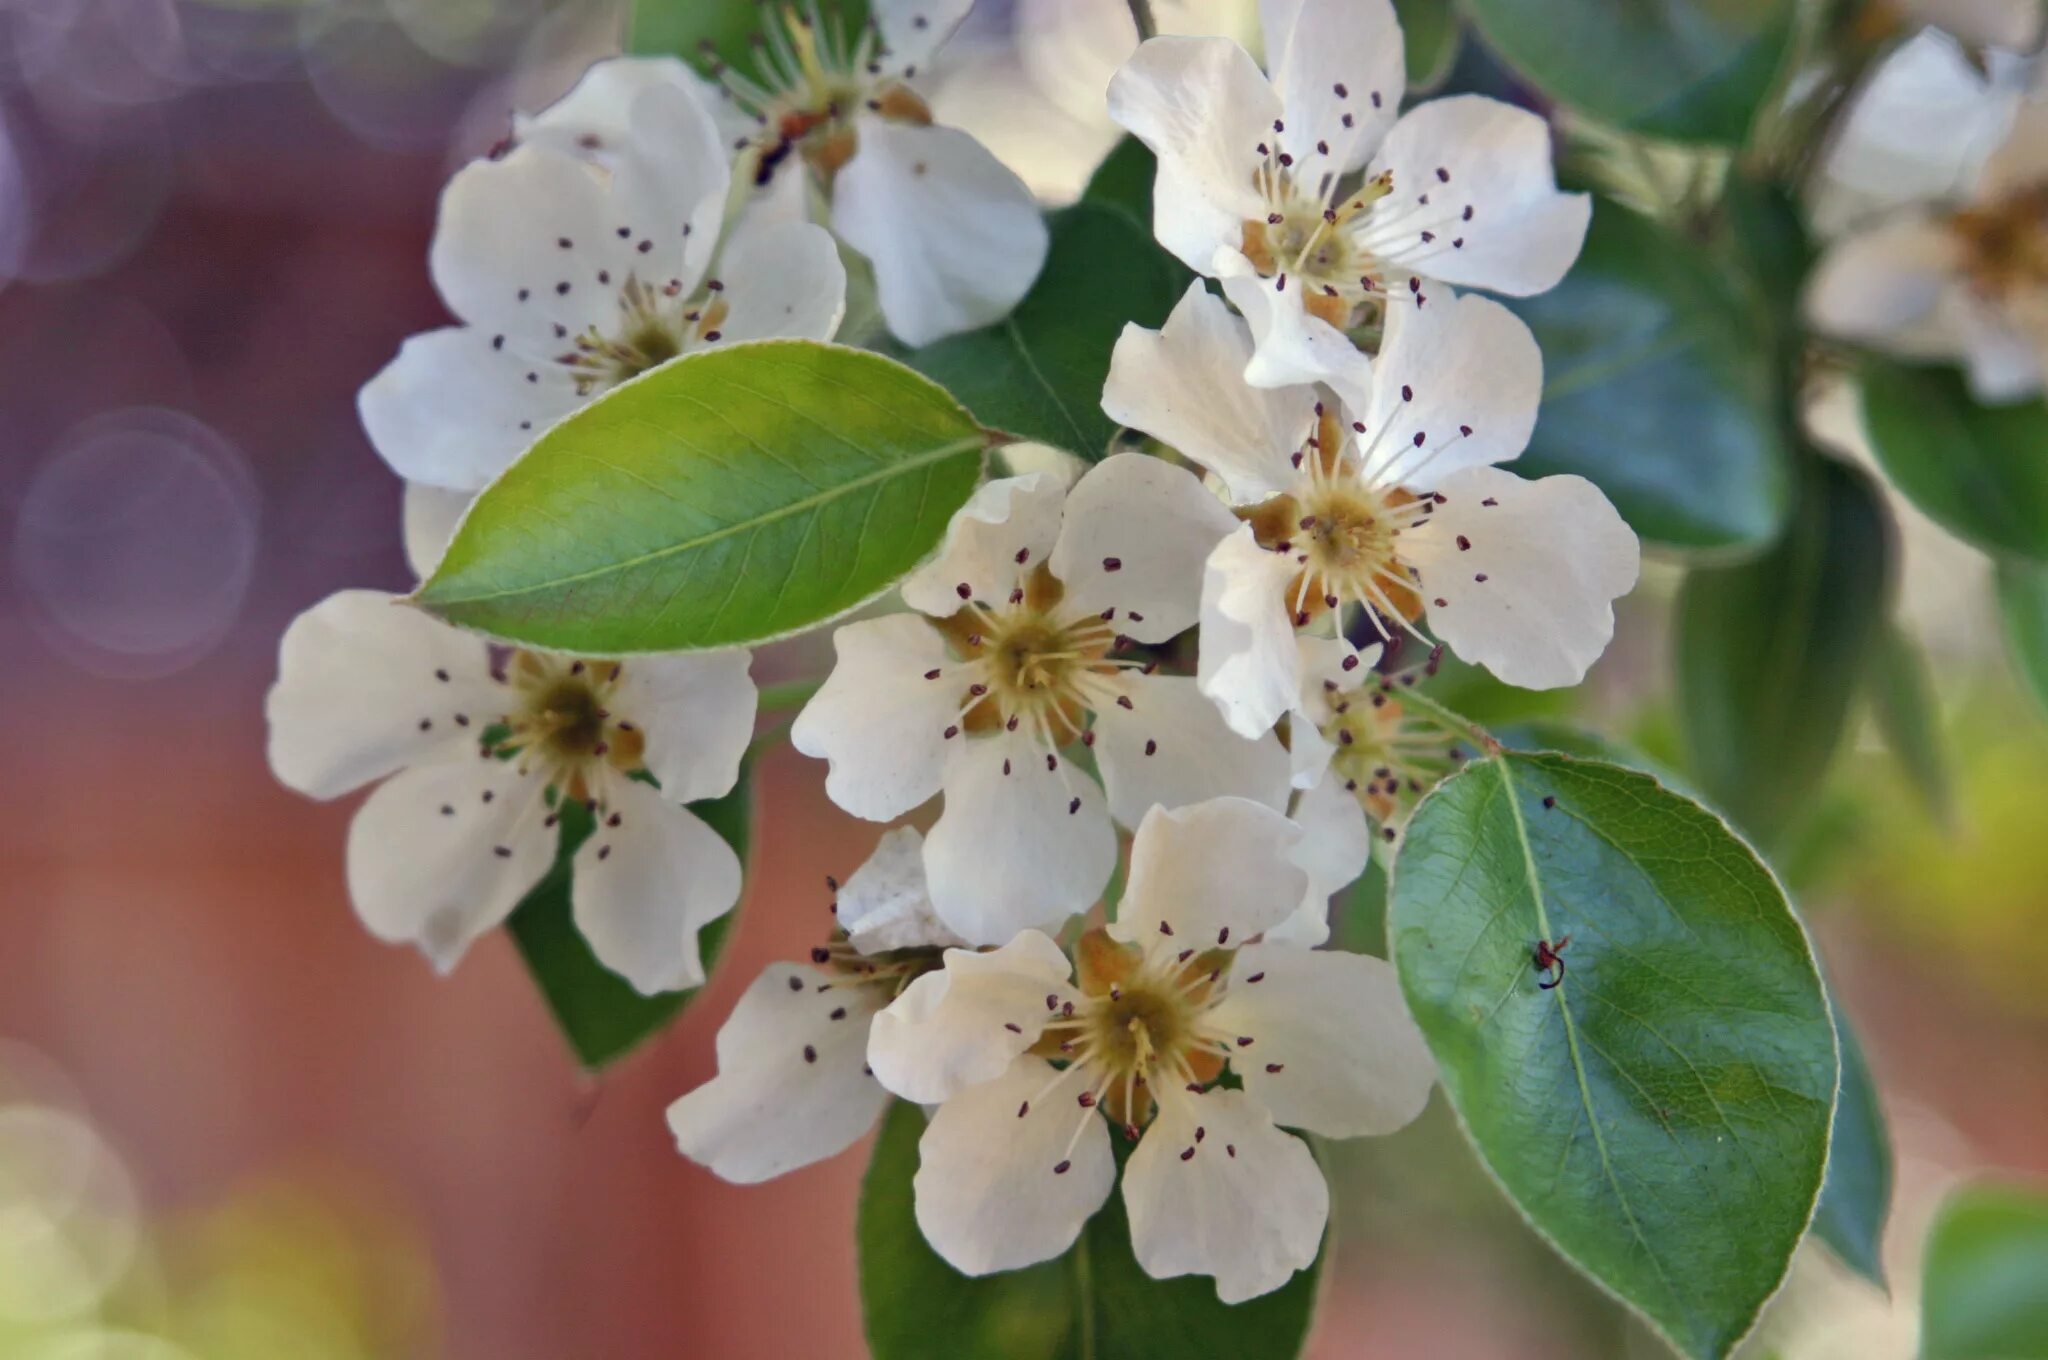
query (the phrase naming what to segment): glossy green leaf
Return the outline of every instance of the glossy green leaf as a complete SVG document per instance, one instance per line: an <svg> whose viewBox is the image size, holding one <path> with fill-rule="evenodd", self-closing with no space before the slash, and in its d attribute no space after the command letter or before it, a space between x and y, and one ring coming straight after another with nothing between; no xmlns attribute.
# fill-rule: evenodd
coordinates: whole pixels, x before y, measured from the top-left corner
<svg viewBox="0 0 2048 1360"><path fill-rule="evenodd" d="M1167 258L1145 229L1119 208L1084 201L1052 218L1050 253L1038 281L1007 319L987 328L943 340L913 351L894 351L895 356L944 386L991 428L1095 460L1105 455L1118 427L1102 410L1102 395L1115 343L1126 322L1154 328L1162 324L1177 297Z"/></svg>
<svg viewBox="0 0 2048 1360"><path fill-rule="evenodd" d="M1158 1281L1145 1274L1133 1257L1119 1189L1090 1220L1075 1248L1060 1258L1020 1270L976 1278L962 1277L931 1250L916 1227L912 1186L926 1116L914 1104L898 1101L885 1118L862 1189L857 1229L861 1293L868 1343L874 1360L1184 1360L1193 1356L1228 1356L1235 1360L1291 1360L1300 1353L1312 1320L1322 1260L1273 1293L1231 1307L1218 1301L1212 1280L1194 1275ZM1129 1146L1115 1140L1120 1163Z"/></svg>
<svg viewBox="0 0 2048 1360"><path fill-rule="evenodd" d="M753 41L775 9L753 0L632 0L627 50L634 55L679 55L702 69L708 66L704 52L707 43L720 59L746 73L756 71L760 50ZM832 0L827 12L838 15L833 36L857 34L868 21L869 0Z"/></svg>
<svg viewBox="0 0 2048 1360"><path fill-rule="evenodd" d="M1466 0L1465 9L1482 37L1522 75L1549 97L1625 129L1663 138L1734 146L1742 143L1781 76L1795 30L1796 0L1546 0Z"/></svg>
<svg viewBox="0 0 2048 1360"><path fill-rule="evenodd" d="M852 609L888 588L937 546L952 515L973 492L990 439L961 405L927 379L877 354L808 341L778 340L737 345L675 360L583 407L549 431L474 502L438 568L414 597L432 613L488 634L555 649L602 655L712 648L753 643L793 633Z"/></svg>
<svg viewBox="0 0 2048 1360"><path fill-rule="evenodd" d="M580 804L571 802L563 808L558 856L550 873L525 896L507 923L520 953L574 1054L585 1068L595 1070L616 1061L666 1025L701 989L646 996L598 961L571 918L571 885L574 853L593 828L590 816ZM737 784L726 796L692 805L691 810L723 837L746 864L750 836L751 764L743 764ZM735 918L732 912L701 930L698 943L707 973L714 968Z"/></svg>
<svg viewBox="0 0 2048 1360"><path fill-rule="evenodd" d="M1706 796L1745 829L1764 840L1776 840L1796 815L1808 808L1844 734L1853 696L1876 656L1884 625L1889 550L1886 518L1867 476L1837 462L1809 458L1806 489L1781 542L1764 556L1738 566L1697 570L1689 575L1678 597L1675 645L1680 718L1692 772Z"/></svg>
<svg viewBox="0 0 2048 1360"><path fill-rule="evenodd" d="M1940 1211L1927 1242L1922 1283L1922 1360L2048 1360L2048 1195L2042 1188L1979 1182L1954 1192Z"/></svg>
<svg viewBox="0 0 2048 1360"><path fill-rule="evenodd" d="M1717 817L1637 771L1560 755L1507 753L1475 763L1436 787L1411 818L1394 870L1389 930L1405 996L1440 1065L1442 1085L1482 1160L1529 1221L1569 1260L1635 1310L1688 1357L1723 1357L1736 1346L1784 1276L1820 1193L1838 1074L1833 1024L1809 942L1770 871ZM1563 981L1546 991L1532 953L1538 941L1565 940Z"/></svg>
<svg viewBox="0 0 2048 1360"><path fill-rule="evenodd" d="M1753 315L1710 257L1695 244L1611 202L1599 201L1582 255L1560 286L1534 298L1510 300L1540 343L1546 368L1543 400L1532 441L1515 468L1525 476L1575 472L1597 483L1646 542L1670 548L1723 553L1756 549L1776 535L1788 505L1789 457L1777 422L1768 352L1757 343Z"/></svg>
<svg viewBox="0 0 2048 1360"><path fill-rule="evenodd" d="M1885 629L1877 648L1870 676L1873 713L1886 742L1929 811L1944 823L1951 818L1953 805L1948 766L1942 743L1940 711L1927 661L1917 644L1894 624Z"/></svg>
<svg viewBox="0 0 2048 1360"><path fill-rule="evenodd" d="M2008 561L1999 564L1997 576L1997 593L2008 651L2016 672L2044 712L2048 714L2048 566Z"/></svg>
<svg viewBox="0 0 2048 1360"><path fill-rule="evenodd" d="M2048 562L2048 406L2039 400L1992 407L1975 404L1957 371L1870 361L1860 376L1864 414L1873 450L1891 483L1933 520L1960 537L1988 551L2020 555Z"/></svg>
<svg viewBox="0 0 2048 1360"><path fill-rule="evenodd" d="M1460 20L1452 0L1393 0L1403 33L1408 92L1410 96L1432 92L1445 80L1456 61L1462 35Z"/></svg>
<svg viewBox="0 0 2048 1360"><path fill-rule="evenodd" d="M1885 1284L1881 1250L1883 1232L1891 1204L1893 1167L1891 1147L1875 1086L1861 1047L1838 1006L1834 1010L1841 1060L1840 1094L1835 1115L1828 1167L1812 1230L1842 1262L1882 1288Z"/></svg>

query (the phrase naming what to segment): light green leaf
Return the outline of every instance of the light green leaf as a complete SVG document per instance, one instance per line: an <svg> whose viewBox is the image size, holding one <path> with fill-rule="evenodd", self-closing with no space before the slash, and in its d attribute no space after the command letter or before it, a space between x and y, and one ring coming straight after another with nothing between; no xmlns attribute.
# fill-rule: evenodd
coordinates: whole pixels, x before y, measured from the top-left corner
<svg viewBox="0 0 2048 1360"><path fill-rule="evenodd" d="M746 0L632 0L627 51L637 55L677 55L704 69L703 47L708 43L721 60L748 74L758 70L759 50L752 41L775 16L778 8ZM869 0L834 0L829 8L839 16L833 35L857 35L869 19Z"/></svg>
<svg viewBox="0 0 2048 1360"><path fill-rule="evenodd" d="M1531 83L1552 98L1624 129L1674 140L1739 146L1780 78L1796 28L1796 0L1590 0L1467 0L1466 10L1482 37Z"/></svg>
<svg viewBox="0 0 2048 1360"><path fill-rule="evenodd" d="M1037 283L1004 322L911 351L892 351L897 357L947 388L986 426L1096 460L1105 455L1119 427L1102 411L1102 395L1115 343L1126 322L1154 328L1162 324L1177 297L1167 258L1145 229L1119 208L1084 201L1052 217L1050 254Z"/></svg>
<svg viewBox="0 0 2048 1360"><path fill-rule="evenodd" d="M1212 1279L1196 1275L1157 1281L1144 1273L1133 1257L1119 1189L1091 1219L1076 1246L1060 1259L981 1278L963 1278L930 1249L915 1224L912 1184L925 1117L917 1106L899 1100L887 1114L862 1188L857 1231L861 1294L869 1348L875 1360L1183 1360L1196 1356L1227 1356L1234 1360L1292 1360L1302 1349L1313 1314L1322 1259L1273 1293L1231 1307L1218 1301ZM1116 1144L1120 1164L1128 1148L1119 1137Z"/></svg>
<svg viewBox="0 0 2048 1360"><path fill-rule="evenodd" d="M1951 1194L1928 1236L1922 1285L1922 1360L2048 1360L2048 1195L2039 1188L1979 1181Z"/></svg>
<svg viewBox="0 0 2048 1360"><path fill-rule="evenodd" d="M1598 484L1639 535L1652 544L1675 549L1725 553L1758 549L1778 532L1788 505L1789 457L1777 421L1768 353L1757 344L1753 316L1711 258L1698 245L1604 199L1598 203L1583 252L1564 282L1546 294L1509 303L1530 326L1543 352L1546 385L1534 437L1515 468L1526 476L1576 472Z"/></svg>
<svg viewBox="0 0 2048 1360"><path fill-rule="evenodd" d="M1866 476L1837 462L1808 458L1807 488L1780 543L1764 556L1738 566L1693 571L1678 597L1675 647L1679 709L1691 770L1707 797L1753 835L1773 841L1807 808L1841 741L1854 693L1875 657L1884 624L1889 550L1886 517Z"/></svg>
<svg viewBox="0 0 2048 1360"><path fill-rule="evenodd" d="M1872 446L1890 482L1927 515L1954 534L1990 552L2016 554L2048 562L2048 405L2039 400L1989 407L1974 403L1960 374L1950 369L1914 367L1874 360L1865 364L1861 377L1863 408Z"/></svg>
<svg viewBox="0 0 2048 1360"><path fill-rule="evenodd" d="M937 546L951 516L973 492L990 438L959 404L929 380L880 355L808 341L778 340L743 344L674 360L583 407L553 428L476 499L437 570L413 597L434 614L491 635L564 651L601 655L725 647L780 637L842 614L887 589Z"/></svg>
<svg viewBox="0 0 2048 1360"><path fill-rule="evenodd" d="M1509 752L1477 762L1436 787L1411 818L1394 870L1390 929L1405 996L1440 1065L1442 1085L1482 1160L1530 1222L1571 1262L1634 1309L1688 1357L1723 1357L1742 1339L1785 1274L1820 1193L1838 1074L1833 1024L1810 945L1771 872L1717 817L1639 773L1601 762ZM1531 954L1537 942L1566 940L1564 979L1547 991Z"/></svg>
<svg viewBox="0 0 2048 1360"><path fill-rule="evenodd" d="M1452 0L1393 0L1403 33L1408 92L1410 97L1431 92L1445 80L1456 61L1462 35L1460 21Z"/></svg>
<svg viewBox="0 0 2048 1360"><path fill-rule="evenodd" d="M1877 647L1871 671L1871 695L1875 720L1886 742L1929 811L1943 823L1952 819L1953 803L1947 763L1942 744L1940 711L1926 659L1917 644L1894 624L1885 629Z"/></svg>
<svg viewBox="0 0 2048 1360"><path fill-rule="evenodd" d="M584 1067L595 1071L617 1060L662 1028L697 995L701 988L646 997L598 961L571 916L572 863L575 852L592 830L591 815L577 802L563 805L557 859L549 874L524 897L507 924L521 955L573 1052ZM726 796L692 805L691 810L725 839L745 865L750 841L751 761L742 765L738 782ZM717 965L737 909L702 929L698 943L707 973Z"/></svg>
<svg viewBox="0 0 2048 1360"><path fill-rule="evenodd" d="M1997 592L2007 647L2015 670L2044 713L2048 713L2048 565L2006 561L1999 564L1997 575Z"/></svg>
<svg viewBox="0 0 2048 1360"><path fill-rule="evenodd" d="M1834 1119L1829 1165L1812 1230L1845 1264L1881 1288L1886 1287L1881 1252L1883 1230L1891 1205L1893 1165L1891 1147L1876 1089L1858 1040L1837 1006L1834 1011L1841 1061L1840 1095Z"/></svg>

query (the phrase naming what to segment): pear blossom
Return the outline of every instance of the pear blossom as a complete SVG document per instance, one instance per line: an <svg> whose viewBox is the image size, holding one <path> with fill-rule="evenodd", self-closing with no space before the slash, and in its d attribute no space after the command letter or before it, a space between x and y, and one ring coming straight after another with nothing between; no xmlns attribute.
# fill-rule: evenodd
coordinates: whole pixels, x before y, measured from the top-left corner
<svg viewBox="0 0 2048 1360"><path fill-rule="evenodd" d="M732 172L726 141L698 100L671 82L643 81L632 97L629 121L604 169L545 140L516 146L500 158L475 161L454 175L443 195L429 262L436 288L461 323L411 337L359 394L359 412L374 447L407 479L461 492L481 489L551 425L597 395L680 356L724 343L771 337L829 339L844 313L845 274L830 234L801 222L758 223L720 239Z"/></svg>
<svg viewBox="0 0 2048 1360"><path fill-rule="evenodd" d="M1390 0L1291 0L1261 6L1270 76L1237 44L1225 38L1159 37L1146 41L1115 75L1108 90L1110 115L1157 154L1153 225L1160 243L1198 273L1221 279L1251 323L1259 345L1244 377L1260 387L1300 383L1362 360L1344 334L1361 320L1428 302L1427 280L1522 296L1555 286L1577 256L1590 216L1590 199L1555 188L1548 126L1535 114L1480 96L1430 100L1400 115L1405 76L1402 36Z"/></svg>
<svg viewBox="0 0 2048 1360"><path fill-rule="evenodd" d="M1118 857L1113 822L1133 827L1154 804L1177 805L1228 793L1283 807L1289 784L1288 754L1270 733L1234 734L1191 677L1160 674L1152 661L1114 655L1129 643L1164 644L1196 621L1203 560L1236 521L1192 475L1157 458L1125 452L1094 466L1067 492L1046 472L985 483L955 516L937 557L904 581L901 596L913 611L850 623L835 633L836 667L792 727L796 749L831 762L825 789L839 806L860 817L890 821L944 790L945 806L924 847L932 902L947 926L975 944L1002 944L1024 927L1052 925L1093 903ZM1099 786L1072 753L1091 752L1102 781Z"/></svg>
<svg viewBox="0 0 2048 1360"><path fill-rule="evenodd" d="M598 959L646 994L702 983L697 931L735 905L741 886L741 863L726 841L682 805L730 792L751 733L757 699L744 651L598 661L517 649L495 661L488 644L379 592L348 589L300 614L283 636L278 679L267 698L270 764L281 782L304 794L326 800L375 783L351 824L345 863L350 894L365 925L382 940L416 945L440 972L451 969L475 938L501 923L555 862L560 814L567 800L583 802L596 824L573 860L572 916Z"/></svg>
<svg viewBox="0 0 2048 1360"><path fill-rule="evenodd" d="M873 1021L867 1059L880 1083L904 1098L940 1106L921 1138L914 1187L916 1221L935 1251L966 1275L1025 1266L1063 1253L1110 1193L1115 1176L1111 1127L1137 1143L1124 1169L1122 1191L1137 1262L1154 1277L1209 1274L1224 1303L1267 1294L1316 1258L1326 1225L1329 1191L1309 1149L1288 1127L1339 1138L1393 1132L1421 1113L1434 1080L1433 1062L1384 959L1259 941L1297 910L1308 876L1288 858L1302 832L1278 812L1242 799L1222 798L1173 811L1150 811L1133 841L1129 887L1114 923L1080 938L1073 963L1048 936L1027 930L995 952L946 951L943 970L923 975ZM1237 1076L1237 1090L1218 1084L1226 1066Z"/></svg>
<svg viewBox="0 0 2048 1360"><path fill-rule="evenodd" d="M1808 281L1804 302L1809 321L1824 333L1909 357L1960 361L1978 400L2009 403L2040 393L2048 357L2048 96L2025 90L2023 65L1995 51L1981 71L1952 38L1926 29L1887 58L1857 98L1826 160L1817 189L1816 220L1824 229L1856 217L1824 254Z"/></svg>
<svg viewBox="0 0 2048 1360"><path fill-rule="evenodd" d="M917 977L940 966L940 950L964 944L933 913L924 884L922 837L912 827L885 832L869 860L835 891L836 929L830 944L812 949L809 966L773 963L748 987L716 1040L718 1075L670 1104L667 1120L681 1152L732 1183L756 1183L838 1154L869 1131L891 1098L867 1068L866 1052L872 1019Z"/></svg>
<svg viewBox="0 0 2048 1360"><path fill-rule="evenodd" d="M1157 332L1127 325L1115 349L1103 404L1111 417L1169 443L1209 471L1245 518L1207 558L1202 589L1199 682L1240 735L1264 732L1297 703L1303 681L1296 631L1333 630L1346 606L1359 605L1384 639L1423 620L1451 649L1510 683L1534 689L1576 684L1613 633L1611 601L1633 587L1640 562L1636 538L1598 489L1575 475L1526 480L1492 465L1518 456L1533 426L1541 385L1541 358L1526 327L1500 304L1474 295L1441 297L1429 307L1392 310L1370 385L1349 410L1310 387L1253 388L1240 377L1253 345L1249 326L1196 283Z"/></svg>

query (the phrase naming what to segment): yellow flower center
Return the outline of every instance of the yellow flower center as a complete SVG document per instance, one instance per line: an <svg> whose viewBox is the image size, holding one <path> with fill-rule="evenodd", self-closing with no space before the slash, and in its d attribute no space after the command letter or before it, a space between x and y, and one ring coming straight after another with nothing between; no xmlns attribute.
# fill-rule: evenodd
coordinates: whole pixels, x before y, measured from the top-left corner
<svg viewBox="0 0 2048 1360"><path fill-rule="evenodd" d="M1055 747L1082 737L1087 713L1121 693L1111 677L1134 662L1109 659L1118 637L1111 622L1095 614L1072 615L1061 608L1064 586L1040 563L1006 603L992 608L971 601L948 619L933 621L971 668L970 701L960 724L967 731L1019 730L1042 735Z"/></svg>
<svg viewBox="0 0 2048 1360"><path fill-rule="evenodd" d="M497 749L517 754L523 768L537 768L561 796L582 801L598 796L604 772L633 773L643 768L644 735L636 725L614 713L611 705L624 669L620 662L576 659L520 650L512 656L507 677L516 699L507 721L508 733Z"/></svg>
<svg viewBox="0 0 2048 1360"><path fill-rule="evenodd" d="M2037 185L2011 194L1996 203L1961 210L1953 215L1949 224L1960 244L1966 272L1979 292L1992 299L2009 300L2015 295L2048 288L2048 185Z"/></svg>
<svg viewBox="0 0 2048 1360"><path fill-rule="evenodd" d="M682 354L697 344L720 340L720 327L731 310L720 282L711 279L698 297L687 302L681 300L679 283L657 288L630 275L621 287L618 299L620 320L609 335L594 327L575 337L570 348L556 359L573 374L579 396L611 388Z"/></svg>

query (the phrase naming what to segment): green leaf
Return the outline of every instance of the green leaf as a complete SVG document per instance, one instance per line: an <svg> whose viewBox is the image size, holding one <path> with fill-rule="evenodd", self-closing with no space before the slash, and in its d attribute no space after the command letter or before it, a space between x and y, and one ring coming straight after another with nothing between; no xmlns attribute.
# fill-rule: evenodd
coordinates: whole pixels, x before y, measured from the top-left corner
<svg viewBox="0 0 2048 1360"><path fill-rule="evenodd" d="M1774 404L1769 356L1756 342L1753 316L1709 255L1690 241L1611 202L1599 201L1581 258L1559 287L1536 297L1510 301L1542 346L1546 385L1534 435L1516 470L1530 476L1577 472L1597 484L1645 541L1672 549L1723 552L1755 550L1776 535L1786 514L1790 467Z"/></svg>
<svg viewBox="0 0 2048 1360"><path fill-rule="evenodd" d="M1523 0L1467 0L1466 10L1482 37L1531 83L1552 98L1627 130L1675 140L1739 146L1778 80L1796 28L1796 0L1554 0L1539 5Z"/></svg>
<svg viewBox="0 0 2048 1360"><path fill-rule="evenodd" d="M1178 295L1166 260L1146 229L1119 208L1084 201L1052 217L1050 252L1037 283L1004 322L911 351L893 351L895 356L947 388L987 426L1094 460L1104 456L1119 427L1102 411L1102 394L1116 340L1127 322L1153 328L1162 325Z"/></svg>
<svg viewBox="0 0 2048 1360"><path fill-rule="evenodd" d="M708 43L723 61L748 74L758 71L759 50L753 41L776 11L753 0L632 0L627 51L637 55L678 55L704 70L703 47ZM836 36L857 34L869 19L869 0L835 0L831 7L840 17L833 31Z"/></svg>
<svg viewBox="0 0 2048 1360"><path fill-rule="evenodd" d="M590 815L579 803L563 805L558 855L550 873L525 896L507 923L516 945L572 1050L584 1068L595 1070L611 1064L665 1026L702 988L647 996L599 962L571 918L572 856L593 828ZM752 774L750 761L743 764L735 787L725 796L691 805L691 810L725 839L745 865L748 853ZM716 966L738 908L702 929L698 941L707 973Z"/></svg>
<svg viewBox="0 0 2048 1360"><path fill-rule="evenodd" d="M2015 669L2044 712L2048 714L2048 566L2010 561L2000 562L1997 574L1997 592L2008 651Z"/></svg>
<svg viewBox="0 0 2048 1360"><path fill-rule="evenodd" d="M1393 0L1403 33L1408 96L1432 92L1447 78L1457 58L1462 35L1460 21L1451 0Z"/></svg>
<svg viewBox="0 0 2048 1360"><path fill-rule="evenodd" d="M1959 372L1871 360L1860 374L1863 408L1873 450L1891 483L1934 521L1986 551L2048 561L2048 406L2040 400L1990 407L1974 403Z"/></svg>
<svg viewBox="0 0 2048 1360"><path fill-rule="evenodd" d="M1089 1221L1074 1249L1058 1260L981 1278L962 1277L931 1250L915 1224L912 1184L925 1117L916 1105L897 1101L884 1120L861 1193L857 1230L861 1294L869 1348L875 1360L1180 1360L1197 1355L1231 1356L1233 1360L1292 1360L1302 1349L1312 1319L1322 1259L1273 1293L1231 1307L1218 1301L1212 1279L1196 1275L1156 1281L1141 1270L1132 1253L1119 1189ZM1115 1140L1120 1163L1128 1145Z"/></svg>
<svg viewBox="0 0 2048 1360"><path fill-rule="evenodd" d="M1922 1360L2043 1360L2048 1357L2048 1196L2040 1188L1980 1182L1955 1191L1941 1209L1927 1241L1922 1288Z"/></svg>
<svg viewBox="0 0 2048 1360"><path fill-rule="evenodd" d="M1881 1255L1882 1235L1891 1204L1893 1163L1890 1143L1873 1079L1858 1041L1838 1006L1833 1008L1841 1060L1840 1093L1831 1136L1830 1159L1812 1230L1845 1264L1881 1288L1886 1286Z"/></svg>
<svg viewBox="0 0 2048 1360"><path fill-rule="evenodd" d="M934 549L978 480L989 437L960 405L930 381L880 355L808 341L778 340L736 345L671 361L573 413L548 432L476 500L435 572L413 598L433 613L488 634L560 650L602 655L731 647L787 635L846 612L887 589Z"/></svg>
<svg viewBox="0 0 2048 1360"><path fill-rule="evenodd" d="M1894 624L1883 629L1871 671L1871 695L1876 723L1929 812L1944 823L1952 819L1953 803L1948 768L1942 744L1939 706L1925 657L1916 643Z"/></svg>
<svg viewBox="0 0 2048 1360"><path fill-rule="evenodd" d="M1136 224L1149 231L1153 214L1152 199L1158 164L1152 152L1135 137L1126 135L1116 144L1090 177L1082 195L1082 202L1117 208L1129 215Z"/></svg>
<svg viewBox="0 0 2048 1360"><path fill-rule="evenodd" d="M1837 462L1808 458L1807 486L1783 539L1766 555L1738 566L1693 571L1678 596L1675 647L1680 717L1692 772L1707 797L1751 833L1770 841L1811 804L1845 731L1852 697L1875 656L1884 624L1889 552L1886 517L1867 476Z"/></svg>
<svg viewBox="0 0 2048 1360"><path fill-rule="evenodd" d="M1717 817L1637 771L1560 755L1506 753L1471 764L1424 798L1410 822L1394 869L1390 929L1405 996L1440 1065L1442 1085L1482 1160L1525 1216L1567 1259L1638 1312L1686 1356L1723 1357L1744 1337L1784 1276L1820 1193L1837 1082L1836 1038L1809 941L1768 868ZM1547 991L1531 954L1538 941L1566 939L1564 979Z"/></svg>

